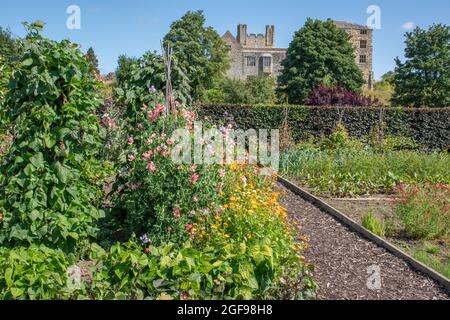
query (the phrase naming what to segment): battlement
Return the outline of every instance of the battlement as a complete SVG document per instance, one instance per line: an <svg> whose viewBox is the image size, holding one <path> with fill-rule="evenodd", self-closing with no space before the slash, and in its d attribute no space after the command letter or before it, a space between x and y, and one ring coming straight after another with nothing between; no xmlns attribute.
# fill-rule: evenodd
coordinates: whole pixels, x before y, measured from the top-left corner
<svg viewBox="0 0 450 320"><path fill-rule="evenodd" d="M237 27L237 41L245 48L274 48L274 37L275 27L272 25L266 25L266 34L257 34L253 33L249 34L247 32L247 25L243 24L239 24Z"/></svg>

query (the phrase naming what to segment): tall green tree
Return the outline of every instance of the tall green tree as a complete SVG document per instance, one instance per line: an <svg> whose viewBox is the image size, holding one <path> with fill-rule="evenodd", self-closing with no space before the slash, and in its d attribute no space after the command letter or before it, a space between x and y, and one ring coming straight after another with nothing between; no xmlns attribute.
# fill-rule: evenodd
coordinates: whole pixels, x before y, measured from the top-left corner
<svg viewBox="0 0 450 320"><path fill-rule="evenodd" d="M411 32L406 33L405 48L405 62L401 62L399 58L396 59L396 63L395 76L393 82L395 86L395 91L392 102L397 105L415 107L445 107L450 106L450 27L442 24L434 24L428 30L424 30L418 27Z"/></svg>
<svg viewBox="0 0 450 320"><path fill-rule="evenodd" d="M99 73L99 64L98 59L92 47L90 47L87 52L85 56L86 58L90 63L96 72Z"/></svg>
<svg viewBox="0 0 450 320"><path fill-rule="evenodd" d="M364 82L362 74L355 62L354 50L350 41L350 37L345 31L338 29L332 20L322 21L309 18L301 29L295 33L294 38L288 49L286 58L283 62L284 70L278 81L289 99L289 103L302 103L312 89L322 82L326 82L332 85L339 85L359 93Z"/></svg>
<svg viewBox="0 0 450 320"><path fill-rule="evenodd" d="M5 29L1 27L0 28L0 56L2 56L4 60L9 60L17 56L18 52L18 46L17 39L14 38L11 33L9 29Z"/></svg>
<svg viewBox="0 0 450 320"><path fill-rule="evenodd" d="M115 73L117 81L117 86L121 86L127 81L131 78L131 74L133 69L138 63L138 58L133 57L129 57L125 55L120 55L118 59L118 65L115 71Z"/></svg>
<svg viewBox="0 0 450 320"><path fill-rule="evenodd" d="M215 83L223 77L229 66L228 50L225 43L213 28L205 26L205 18L202 11L190 12L189 10L181 19L176 21L172 24L169 32L164 38L164 45L170 45L178 62L180 67L185 70L190 82L192 89L192 98L199 99L205 90L213 88Z"/></svg>

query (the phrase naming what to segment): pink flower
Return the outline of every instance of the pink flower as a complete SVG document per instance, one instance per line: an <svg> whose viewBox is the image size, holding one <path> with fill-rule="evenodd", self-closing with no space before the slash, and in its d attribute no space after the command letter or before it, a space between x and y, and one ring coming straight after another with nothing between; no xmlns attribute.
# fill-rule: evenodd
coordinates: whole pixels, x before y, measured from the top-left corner
<svg viewBox="0 0 450 320"><path fill-rule="evenodd" d="M162 149L161 145L160 147L159 145L156 149L156 152L160 152Z"/></svg>
<svg viewBox="0 0 450 320"><path fill-rule="evenodd" d="M194 239L196 234L195 232L191 232L190 234L192 239Z"/></svg>
<svg viewBox="0 0 450 320"><path fill-rule="evenodd" d="M194 173L191 177L190 182L193 184L197 182L199 178L199 175Z"/></svg>
<svg viewBox="0 0 450 320"><path fill-rule="evenodd" d="M129 137L127 141L128 145L133 145L134 143L134 139L131 135L131 137Z"/></svg>
<svg viewBox="0 0 450 320"><path fill-rule="evenodd" d="M196 213L195 210L192 210L190 213L191 216L195 216Z"/></svg>
<svg viewBox="0 0 450 320"><path fill-rule="evenodd" d="M193 200L194 203L197 203L199 201L197 196L193 196L192 200Z"/></svg>
<svg viewBox="0 0 450 320"><path fill-rule="evenodd" d="M171 150L164 150L162 154L163 157L169 157L171 152L169 151Z"/></svg>
<svg viewBox="0 0 450 320"><path fill-rule="evenodd" d="M188 232L189 231L192 229L192 225L188 224L185 226L185 228Z"/></svg>
<svg viewBox="0 0 450 320"><path fill-rule="evenodd" d="M179 218L181 215L181 210L178 208L174 208L173 211L174 216L177 218Z"/></svg>
<svg viewBox="0 0 450 320"><path fill-rule="evenodd" d="M148 169L154 173L157 172L157 168L155 166L153 162L149 162L147 165L147 169Z"/></svg>
<svg viewBox="0 0 450 320"><path fill-rule="evenodd" d="M167 145L173 145L174 144L174 140L171 138L170 137L167 141Z"/></svg>
<svg viewBox="0 0 450 320"><path fill-rule="evenodd" d="M142 159L144 160L146 160L150 159L151 155L152 157L153 152L151 150L146 152L142 155Z"/></svg>
<svg viewBox="0 0 450 320"><path fill-rule="evenodd" d="M195 172L197 170L197 166L193 165L195 166L191 166L190 169L191 172Z"/></svg>
<svg viewBox="0 0 450 320"><path fill-rule="evenodd" d="M225 175L225 170L224 169L220 169L219 172L219 176L223 178Z"/></svg>
<svg viewBox="0 0 450 320"><path fill-rule="evenodd" d="M129 162L133 162L135 159L135 155L131 154L129 155L128 156L128 160Z"/></svg>

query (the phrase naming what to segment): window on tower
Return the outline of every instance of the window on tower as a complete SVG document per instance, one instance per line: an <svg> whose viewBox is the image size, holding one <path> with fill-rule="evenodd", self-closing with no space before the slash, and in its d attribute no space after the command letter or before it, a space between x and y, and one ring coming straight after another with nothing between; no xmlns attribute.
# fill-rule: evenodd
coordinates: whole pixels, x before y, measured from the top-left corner
<svg viewBox="0 0 450 320"><path fill-rule="evenodd" d="M366 49L367 47L367 40L360 40L360 48L362 49Z"/></svg>

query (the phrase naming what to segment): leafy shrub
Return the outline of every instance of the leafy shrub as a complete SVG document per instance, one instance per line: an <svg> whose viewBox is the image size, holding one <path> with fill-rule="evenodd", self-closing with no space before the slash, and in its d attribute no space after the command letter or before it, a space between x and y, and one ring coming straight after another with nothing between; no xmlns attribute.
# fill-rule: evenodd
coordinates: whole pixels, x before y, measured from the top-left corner
<svg viewBox="0 0 450 320"><path fill-rule="evenodd" d="M396 206L396 211L405 228L407 234L413 237L423 239L430 240L439 238L448 234L450 230L450 219L449 215L450 197L450 186L439 184L434 185L430 184L424 184L422 185L402 185L397 189Z"/></svg>
<svg viewBox="0 0 450 320"><path fill-rule="evenodd" d="M13 73L5 103L9 106L7 117L15 123L16 136L1 168L0 183L0 210L2 217L0 224L0 244L14 246L35 243L42 243L52 247L72 249L79 240L96 236L96 223L102 216L102 211L98 210L96 201L101 201L102 166L97 159L100 145L100 135L99 120L93 113L100 103L97 93L98 83L92 75L92 68L77 48L67 40L58 43L44 38L39 33L44 24L39 22L28 26L29 34L24 41L20 64Z"/></svg>
<svg viewBox="0 0 450 320"><path fill-rule="evenodd" d="M67 255L63 252L59 250L53 250L43 246L32 245L28 248L22 247L17 247L13 249L0 248L0 297L2 300L9 299L26 299L37 300L60 299L69 298L74 292L69 291L67 285L67 270L73 261L73 257Z"/></svg>
<svg viewBox="0 0 450 320"><path fill-rule="evenodd" d="M219 82L216 88L208 90L202 100L203 102L212 103L261 104L265 104L276 102L276 84L274 79L269 76L250 76L247 80L231 79L226 78Z"/></svg>
<svg viewBox="0 0 450 320"><path fill-rule="evenodd" d="M322 107L270 105L254 105L204 104L196 107L199 118L206 118L213 124L222 124L224 113L232 115L236 122L236 126L244 130L255 128L282 128L285 117L285 109L288 109L287 118L289 126L292 130L292 137L295 143L301 143L310 136L318 137L327 136L332 133L338 123L342 123L348 131L350 137L361 138L368 136L374 128L380 124L380 119L385 125L385 135L406 136L428 149L447 149L450 144L450 128L447 123L450 116L450 108L422 108L418 109L410 108L400 109L396 108L348 107Z"/></svg>
<svg viewBox="0 0 450 320"><path fill-rule="evenodd" d="M164 57L154 52L147 52L140 59L128 58L121 58L123 66L120 66L120 72L117 77L118 83L118 87L116 88L115 97L118 102L123 105L127 105L127 110L126 117L133 117L135 112L139 112L143 104L152 101L162 101L165 95L166 85ZM174 88L173 93L174 99L182 102L186 102L190 101L190 93L191 87L184 71L174 58L171 73L171 80Z"/></svg>
<svg viewBox="0 0 450 320"><path fill-rule="evenodd" d="M382 220L375 216L372 209L363 217L362 222L362 226L378 236L383 237L386 235L386 226L383 220Z"/></svg>
<svg viewBox="0 0 450 320"><path fill-rule="evenodd" d="M348 89L340 85L330 86L321 83L309 93L308 97L305 100L305 105L314 106L341 106L364 107L372 107L381 106L381 104L378 100L361 94Z"/></svg>
<svg viewBox="0 0 450 320"><path fill-rule="evenodd" d="M112 247L109 253L99 260L100 272L96 274L92 284L91 292L96 299L190 299L252 299L260 297L264 297L264 293L276 274L272 272L268 274L263 272L267 265L271 265L274 258L270 244L253 245L248 247L243 243L229 243L224 246L209 246L198 249L189 242L180 247L173 244L168 244L158 247L150 246L145 252L140 244L133 241L124 244L118 244ZM304 290L309 289L305 284Z"/></svg>
<svg viewBox="0 0 450 320"><path fill-rule="evenodd" d="M322 150L329 150L331 151L339 149L351 149L362 148L362 143L354 139L349 138L348 133L346 129L342 124L338 124L332 134L328 137L322 140L319 145Z"/></svg>
<svg viewBox="0 0 450 320"><path fill-rule="evenodd" d="M0 57L0 130L5 130L5 117L6 107L4 104L5 97L8 89L8 85L11 74L11 67L1 55Z"/></svg>

